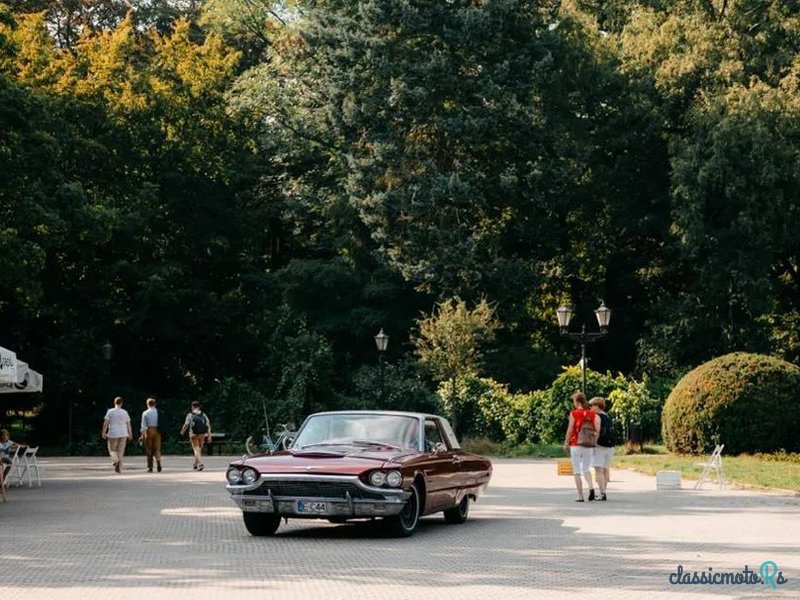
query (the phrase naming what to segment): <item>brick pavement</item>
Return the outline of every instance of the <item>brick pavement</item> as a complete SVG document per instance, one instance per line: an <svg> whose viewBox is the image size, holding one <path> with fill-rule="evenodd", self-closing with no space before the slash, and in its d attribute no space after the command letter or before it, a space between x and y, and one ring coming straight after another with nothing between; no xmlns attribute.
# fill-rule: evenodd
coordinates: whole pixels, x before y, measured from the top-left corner
<svg viewBox="0 0 800 600"><path fill-rule="evenodd" d="M660 600L664 598L800 598L800 497L744 491L655 491L654 478L615 469L607 503L574 504L571 478L557 477L552 461L497 460L490 492L473 507L467 524L447 526L439 515L422 520L419 531L410 539L384 538L379 528L365 525L336 526L320 521L289 521L275 538L253 538L245 532L239 512L224 489L225 458L208 458L204 473L192 472L189 457L165 457L163 474L146 474L142 458L130 457L124 474L114 475L107 460L96 458L42 459L45 483L41 489L11 488L8 504L0 504L0 600L57 598L61 600L194 598L335 600L449 598L485 600L608 598ZM775 592L764 586L671 586L666 579L679 563L692 570L739 571L746 564L752 567L774 559L790 581Z"/></svg>

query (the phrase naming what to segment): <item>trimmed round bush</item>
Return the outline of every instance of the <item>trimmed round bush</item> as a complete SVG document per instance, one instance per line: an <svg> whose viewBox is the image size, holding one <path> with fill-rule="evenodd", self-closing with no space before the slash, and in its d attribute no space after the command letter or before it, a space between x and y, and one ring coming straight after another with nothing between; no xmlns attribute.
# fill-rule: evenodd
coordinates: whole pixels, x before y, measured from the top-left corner
<svg viewBox="0 0 800 600"><path fill-rule="evenodd" d="M745 353L732 353L707 362L685 375L677 384L667 399L662 416L662 430L664 441L670 451L681 453L708 453L714 449L715 444L725 444L725 454L800 450L800 408L798 404L798 390L800 386L800 367L769 356Z"/></svg>

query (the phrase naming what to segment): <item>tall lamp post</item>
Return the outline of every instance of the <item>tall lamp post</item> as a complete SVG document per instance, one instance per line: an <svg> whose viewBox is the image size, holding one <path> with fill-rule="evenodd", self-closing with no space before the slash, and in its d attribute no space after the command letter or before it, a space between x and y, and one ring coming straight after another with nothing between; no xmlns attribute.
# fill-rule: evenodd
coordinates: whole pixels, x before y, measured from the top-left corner
<svg viewBox="0 0 800 600"><path fill-rule="evenodd" d="M581 358L582 392L586 394L586 345L595 341L607 335L611 317L611 310L602 303L594 312L599 326L599 332L587 332L585 323L582 324L580 332L569 332L569 325L573 315L572 309L563 305L557 309L556 313L561 335L577 342L581 344Z"/></svg>
<svg viewBox="0 0 800 600"><path fill-rule="evenodd" d="M384 354L388 346L389 336L385 334L382 328L381 328L378 334L374 336L375 341L379 356L380 381L381 389L381 398L384 399Z"/></svg>
<svg viewBox="0 0 800 600"><path fill-rule="evenodd" d="M113 400L112 380L111 375L111 361L113 357L113 347L110 341L107 340L101 348L102 352L103 359L105 360L107 367L107 389L110 396ZM104 400L107 404L108 399Z"/></svg>

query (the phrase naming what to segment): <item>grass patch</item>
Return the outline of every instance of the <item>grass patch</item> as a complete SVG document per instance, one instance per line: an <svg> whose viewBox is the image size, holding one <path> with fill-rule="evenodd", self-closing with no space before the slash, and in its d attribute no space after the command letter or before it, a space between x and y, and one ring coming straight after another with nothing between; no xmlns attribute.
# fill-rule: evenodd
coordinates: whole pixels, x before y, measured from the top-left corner
<svg viewBox="0 0 800 600"><path fill-rule="evenodd" d="M800 454L794 453L777 452L773 454L742 455L733 457L723 455L723 470L727 482L765 488L772 488L800 492ZM628 455L625 448L621 446L616 448L612 468L625 468L652 475L661 470L679 470L685 479L698 479L703 469L694 464L706 460L708 456L673 455L669 453L665 446L649 444L642 447L640 452ZM523 457L538 458L563 458L567 456L560 444L536 444L508 445L485 439L464 439L461 445L464 450L490 456L517 458Z"/></svg>
<svg viewBox="0 0 800 600"><path fill-rule="evenodd" d="M782 459L773 455L760 455L756 456L744 455L726 458L723 453L723 470L726 481L734 483L767 488L775 488L800 492L800 463L789 459ZM665 454L639 454L637 455L615 455L611 466L630 469L653 475L660 470L678 470L685 479L698 479L703 469L694 464L703 461L708 457Z"/></svg>

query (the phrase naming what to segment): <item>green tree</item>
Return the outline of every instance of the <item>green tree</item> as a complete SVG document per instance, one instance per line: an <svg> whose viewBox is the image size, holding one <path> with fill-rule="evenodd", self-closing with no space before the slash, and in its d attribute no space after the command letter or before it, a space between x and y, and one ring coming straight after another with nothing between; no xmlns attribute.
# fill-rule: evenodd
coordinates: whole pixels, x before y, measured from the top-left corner
<svg viewBox="0 0 800 600"><path fill-rule="evenodd" d="M482 358L482 346L491 341L499 324L495 318L493 309L484 299L470 310L465 301L455 298L437 304L435 311L431 315L421 318L418 322L418 332L412 339L418 359L439 381L449 381L452 390L450 407L455 427L458 423L458 406L456 388L457 380L467 375L477 374Z"/></svg>
<svg viewBox="0 0 800 600"><path fill-rule="evenodd" d="M641 342L641 364L647 369L667 369L671 375L721 352L739 349L776 352L797 357L797 347L775 326L796 314L798 247L793 231L797 228L798 154L796 67L798 23L786 16L797 11L797 3L746 2L708 3L679 2L635 10L620 34L623 67L642 89L642 98L649 98L654 117L662 121L670 152L671 235L653 272L655 285L669 290L654 307L650 330Z"/></svg>

